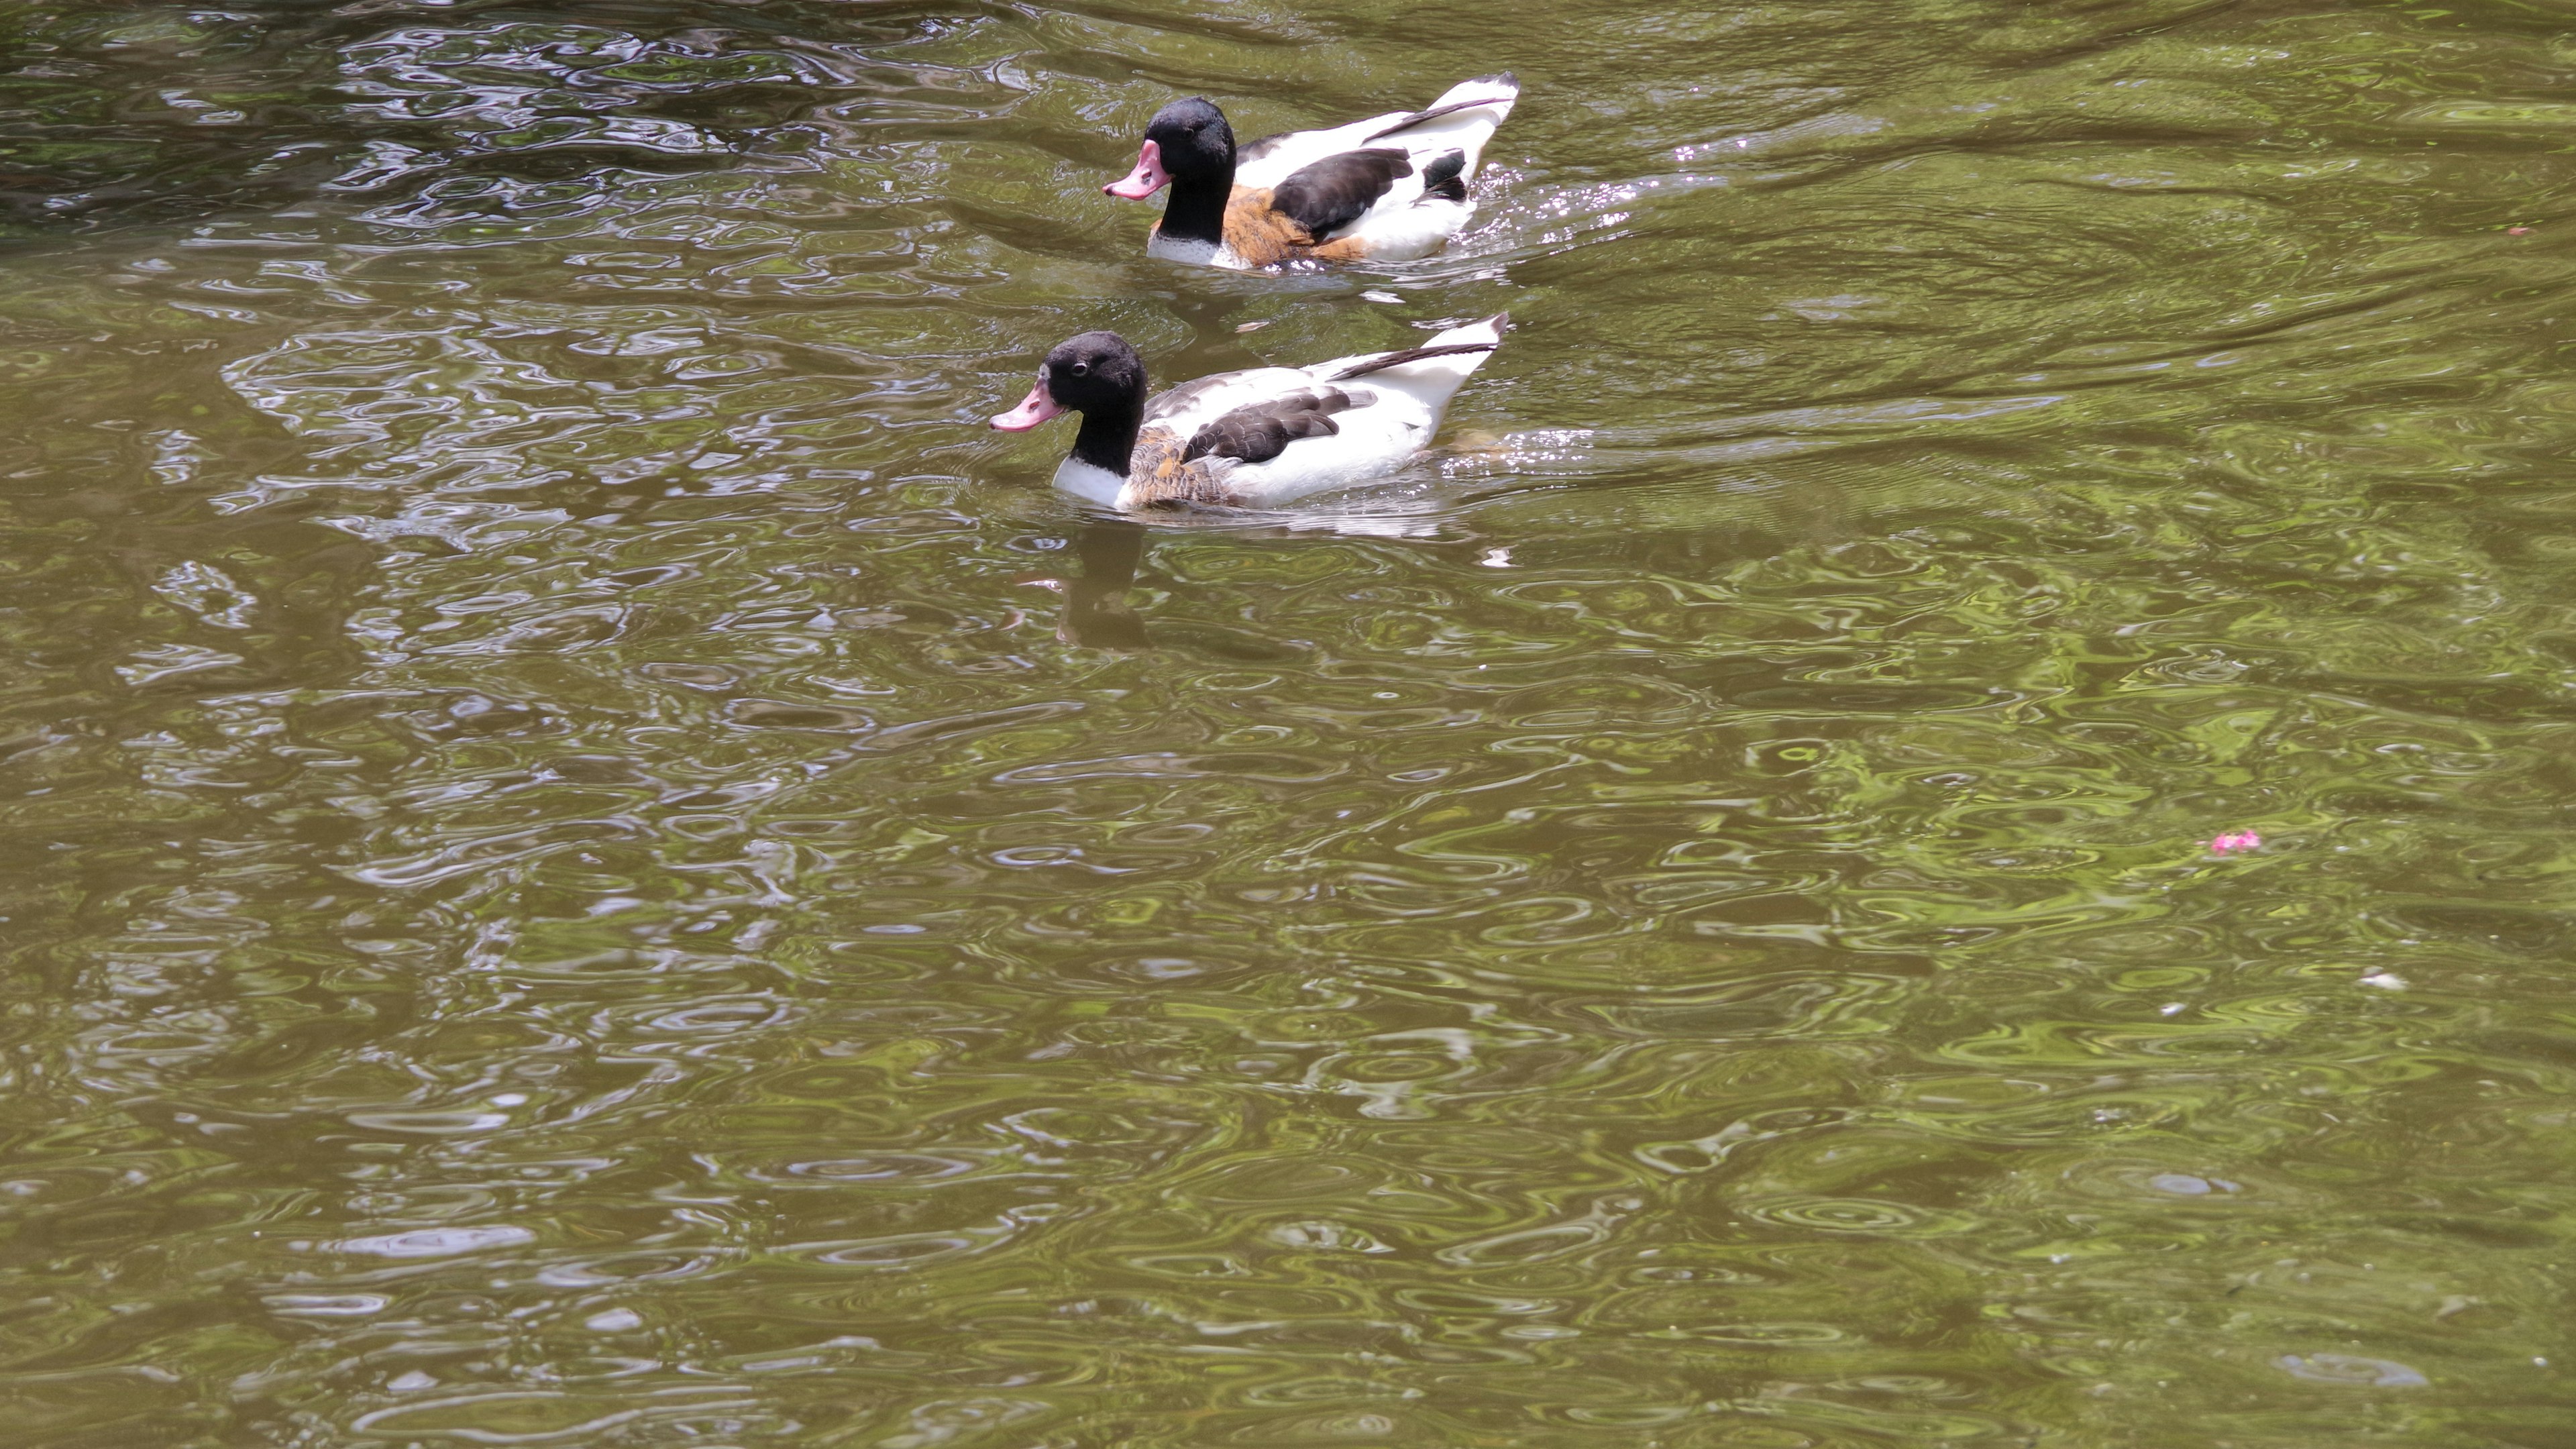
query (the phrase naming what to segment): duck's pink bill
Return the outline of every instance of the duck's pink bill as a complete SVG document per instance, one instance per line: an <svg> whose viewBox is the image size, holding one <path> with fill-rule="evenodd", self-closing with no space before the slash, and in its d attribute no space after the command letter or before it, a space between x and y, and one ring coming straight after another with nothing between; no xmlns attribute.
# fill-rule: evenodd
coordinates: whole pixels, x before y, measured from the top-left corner
<svg viewBox="0 0 2576 1449"><path fill-rule="evenodd" d="M1158 142L1149 140L1143 143L1135 167L1127 177L1103 187L1104 193L1127 199L1146 199L1171 182L1171 178L1160 162Z"/></svg>
<svg viewBox="0 0 2576 1449"><path fill-rule="evenodd" d="M996 430L1017 432L1031 429L1061 414L1065 409L1047 394L1046 385L1042 382L1033 387L1029 395L1013 410L993 417L989 425Z"/></svg>
<svg viewBox="0 0 2576 1449"><path fill-rule="evenodd" d="M2213 854L2224 855L2260 848L2262 842L2261 837L2253 831L2223 833L2208 842L2208 848Z"/></svg>

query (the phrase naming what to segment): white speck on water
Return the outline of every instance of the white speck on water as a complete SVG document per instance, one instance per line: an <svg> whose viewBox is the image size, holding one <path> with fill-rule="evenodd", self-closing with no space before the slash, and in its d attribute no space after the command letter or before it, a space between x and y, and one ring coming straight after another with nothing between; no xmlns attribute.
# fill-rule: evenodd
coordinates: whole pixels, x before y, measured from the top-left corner
<svg viewBox="0 0 2576 1449"><path fill-rule="evenodd" d="M2402 977L2390 972L2382 971L2359 978L2361 984L2394 991L2406 989L2408 984Z"/></svg>
<svg viewBox="0 0 2576 1449"><path fill-rule="evenodd" d="M2284 1355L2274 1363L2294 1377L2313 1382L2349 1387L2407 1388L2428 1386L2430 1380L2418 1370L2399 1362L2342 1354L2321 1353L2310 1356Z"/></svg>
<svg viewBox="0 0 2576 1449"><path fill-rule="evenodd" d="M526 1228L504 1225L472 1227L429 1228L391 1234L338 1240L328 1246L344 1253L399 1259L418 1259L454 1256L496 1248L520 1246L535 1242L535 1234Z"/></svg>
<svg viewBox="0 0 2576 1449"><path fill-rule="evenodd" d="M2159 1014L2170 1017L2180 1013L2186 1009L2186 1003L2174 1002L2165 1004L2159 1008Z"/></svg>
<svg viewBox="0 0 2576 1449"><path fill-rule="evenodd" d="M626 1308L616 1308L597 1313L585 1320L585 1326L593 1331L606 1333L627 1331L640 1327L643 1321L638 1313Z"/></svg>
<svg viewBox="0 0 2576 1449"><path fill-rule="evenodd" d="M1384 304L1400 304L1403 299L1394 293L1381 290L1367 290L1360 294L1364 300Z"/></svg>
<svg viewBox="0 0 2576 1449"><path fill-rule="evenodd" d="M1482 565L1491 568L1506 568L1511 566L1511 553L1508 547L1488 549L1479 560Z"/></svg>
<svg viewBox="0 0 2576 1449"><path fill-rule="evenodd" d="M513 1107L525 1104L528 1100L527 1094L515 1092L503 1092L488 1099L491 1105L503 1107Z"/></svg>

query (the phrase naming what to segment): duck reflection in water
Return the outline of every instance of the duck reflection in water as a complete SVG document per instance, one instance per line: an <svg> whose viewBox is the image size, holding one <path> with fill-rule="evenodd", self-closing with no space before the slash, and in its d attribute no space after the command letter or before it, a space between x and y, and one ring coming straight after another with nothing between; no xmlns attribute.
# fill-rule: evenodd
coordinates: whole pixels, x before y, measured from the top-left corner
<svg viewBox="0 0 2576 1449"><path fill-rule="evenodd" d="M1086 520L1075 536L1072 549L1081 567L1072 577L1033 575L1020 578L1022 584L1057 590L1064 600L1056 631L1059 640L1072 645L1108 649L1143 649L1150 644L1143 622L1125 598L1142 558L1148 530L1142 524L1122 519Z"/></svg>

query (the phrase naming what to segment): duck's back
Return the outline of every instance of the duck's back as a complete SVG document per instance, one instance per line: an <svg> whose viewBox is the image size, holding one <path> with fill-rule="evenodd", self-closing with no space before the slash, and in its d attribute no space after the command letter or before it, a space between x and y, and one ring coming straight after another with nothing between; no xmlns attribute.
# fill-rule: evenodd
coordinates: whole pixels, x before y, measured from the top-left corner
<svg viewBox="0 0 2576 1449"><path fill-rule="evenodd" d="M1510 113L1519 93L1516 79L1507 73L1460 82L1422 111L1388 113L1338 127L1280 134L1249 144L1238 154L1235 184L1245 190L1273 189L1297 172L1336 154L1367 149L1396 149L1410 158L1430 158L1451 150L1464 152L1463 178L1471 179L1480 163L1482 149Z"/></svg>

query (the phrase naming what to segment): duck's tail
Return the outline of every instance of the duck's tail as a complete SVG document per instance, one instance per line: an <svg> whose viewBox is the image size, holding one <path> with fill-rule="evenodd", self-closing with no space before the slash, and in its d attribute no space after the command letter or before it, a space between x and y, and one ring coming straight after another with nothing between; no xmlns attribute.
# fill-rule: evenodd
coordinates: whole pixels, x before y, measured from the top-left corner
<svg viewBox="0 0 2576 1449"><path fill-rule="evenodd" d="M1518 81L1509 73L1470 79L1457 84L1426 109L1411 114L1367 137L1366 145L1391 139L1411 153L1454 149L1464 153L1464 176L1474 176L1484 145L1509 116L1519 94Z"/></svg>
<svg viewBox="0 0 2576 1449"><path fill-rule="evenodd" d="M1346 381L1364 377L1411 392L1436 408L1447 400L1498 348L1510 315L1506 312L1441 332L1419 347L1349 359L1331 375L1330 381Z"/></svg>
<svg viewBox="0 0 2576 1449"><path fill-rule="evenodd" d="M1457 84L1439 98L1430 109L1435 111L1472 105L1492 105L1498 107L1497 123L1507 116L1519 93L1517 78L1507 71L1493 75L1468 79Z"/></svg>

